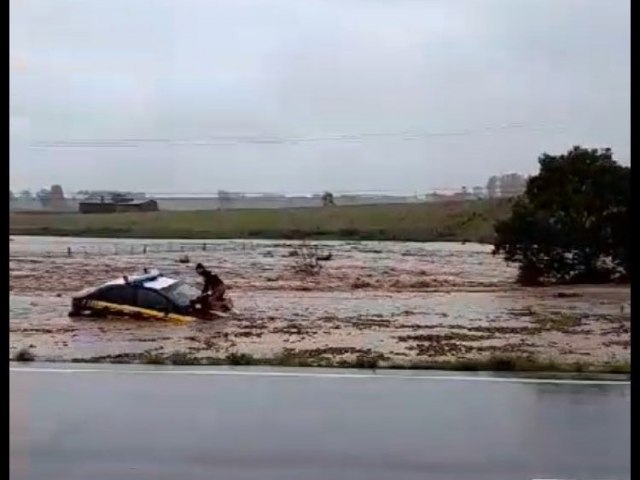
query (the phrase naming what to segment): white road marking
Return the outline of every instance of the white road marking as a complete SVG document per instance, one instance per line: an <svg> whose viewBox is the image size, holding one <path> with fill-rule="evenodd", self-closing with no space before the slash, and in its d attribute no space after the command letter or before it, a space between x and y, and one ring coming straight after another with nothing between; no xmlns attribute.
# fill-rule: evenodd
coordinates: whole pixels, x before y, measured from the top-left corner
<svg viewBox="0 0 640 480"><path fill-rule="evenodd" d="M314 372L253 371L241 370L192 369L188 370L178 369L136 369L94 368L66 368L44 367L10 367L10 372L33 373L106 373L144 375L194 375L217 376L246 376L279 377L324 378L351 379L392 379L415 380L487 382L500 383L556 384L601 385L619 385L626 386L630 385L630 381L602 380L591 380L530 378L500 377L437 375L370 374Z"/></svg>

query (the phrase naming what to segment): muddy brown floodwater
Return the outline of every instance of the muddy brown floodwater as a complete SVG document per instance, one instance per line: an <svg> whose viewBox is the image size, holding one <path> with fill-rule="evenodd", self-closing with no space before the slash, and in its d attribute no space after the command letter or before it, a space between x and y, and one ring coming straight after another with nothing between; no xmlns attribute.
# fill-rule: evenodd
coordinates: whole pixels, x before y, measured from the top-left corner
<svg viewBox="0 0 640 480"><path fill-rule="evenodd" d="M490 246L472 244L384 242L314 242L320 256L330 257L316 276L299 273L301 244L282 241L171 241L14 237L10 245L10 354L27 347L41 360L114 360L131 358L152 352L165 356L179 354L194 359L224 358L231 354L247 354L257 358L282 357L312 360L350 361L360 356L377 356L382 363L398 365L482 358L496 354L513 354L566 363L575 362L596 365L629 361L630 290L624 286L572 287L527 289L514 286L515 268L492 255ZM194 263L202 262L221 275L228 284L238 313L231 318L212 322L201 321L179 325L162 321L71 319L67 316L72 292L146 268L158 268L164 273L195 283ZM190 263L178 262L186 255Z"/></svg>

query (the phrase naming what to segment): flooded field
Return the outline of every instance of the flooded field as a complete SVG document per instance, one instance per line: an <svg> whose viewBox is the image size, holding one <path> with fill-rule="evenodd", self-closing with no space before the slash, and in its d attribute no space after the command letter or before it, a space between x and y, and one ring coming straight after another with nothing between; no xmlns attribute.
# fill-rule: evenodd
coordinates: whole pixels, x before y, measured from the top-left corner
<svg viewBox="0 0 640 480"><path fill-rule="evenodd" d="M12 356L21 348L29 348L39 360L125 360L151 354L167 356L177 354L194 359L222 359L243 354L256 358L283 357L320 362L375 357L382 363L397 365L481 358L496 354L511 354L565 362L600 364L629 361L629 288L616 286L525 289L514 286L515 268L492 255L490 246L471 244L384 242L315 242L311 245L281 241L163 241L14 237L10 243L10 339ZM72 292L150 267L197 284L194 266L199 261L208 266L228 283L238 314L230 319L182 324L153 321L69 319L67 315ZM323 260L318 275L300 274L301 255L314 247Z"/></svg>

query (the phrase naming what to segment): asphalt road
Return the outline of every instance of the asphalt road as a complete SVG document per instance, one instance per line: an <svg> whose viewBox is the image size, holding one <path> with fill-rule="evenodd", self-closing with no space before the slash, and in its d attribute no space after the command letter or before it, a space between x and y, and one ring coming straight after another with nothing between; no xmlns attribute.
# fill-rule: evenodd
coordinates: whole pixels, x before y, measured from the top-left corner
<svg viewBox="0 0 640 480"><path fill-rule="evenodd" d="M630 388L628 383L598 382L587 383L488 378L427 372L382 375L309 370L300 371L232 370L208 370L204 368L94 367L32 365L25 369L12 363L10 377L10 463L12 480L219 479L299 480L354 479L487 480L551 479L606 480L630 478Z"/></svg>

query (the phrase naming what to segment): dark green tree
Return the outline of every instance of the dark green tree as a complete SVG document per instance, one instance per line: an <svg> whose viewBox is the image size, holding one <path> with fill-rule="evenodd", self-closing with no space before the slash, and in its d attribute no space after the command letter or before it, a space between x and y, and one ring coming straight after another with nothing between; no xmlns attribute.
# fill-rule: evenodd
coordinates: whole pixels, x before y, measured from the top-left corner
<svg viewBox="0 0 640 480"><path fill-rule="evenodd" d="M51 191L45 188L43 188L36 193L36 197L40 202L43 207L49 207L51 203Z"/></svg>
<svg viewBox="0 0 640 480"><path fill-rule="evenodd" d="M19 195L19 198L22 200L33 200L34 197L33 197L32 193L28 190L22 190Z"/></svg>
<svg viewBox="0 0 640 480"><path fill-rule="evenodd" d="M322 194L321 198L323 206L331 206L335 205L335 199L333 193L332 193L328 191Z"/></svg>
<svg viewBox="0 0 640 480"><path fill-rule="evenodd" d="M544 154L539 158L540 172L528 180L525 193L514 202L511 218L497 223L495 252L502 254L507 261L519 263L520 270L519 281L524 284L553 283L597 283L630 278L629 236L630 168L619 165L614 159L610 149L587 149L576 146L565 154L556 156Z"/></svg>

